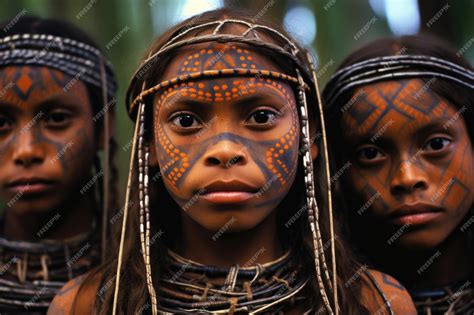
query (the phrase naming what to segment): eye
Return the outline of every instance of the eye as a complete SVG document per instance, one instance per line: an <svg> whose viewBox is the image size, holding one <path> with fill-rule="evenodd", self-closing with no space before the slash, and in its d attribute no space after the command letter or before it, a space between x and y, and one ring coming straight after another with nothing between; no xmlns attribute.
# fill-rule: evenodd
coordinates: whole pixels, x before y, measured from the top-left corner
<svg viewBox="0 0 474 315"><path fill-rule="evenodd" d="M260 109L256 111L250 116L251 124L269 125L273 124L277 118L278 118L279 114L273 111L265 109ZM254 122L252 122L252 117L253 119Z"/></svg>
<svg viewBox="0 0 474 315"><path fill-rule="evenodd" d="M440 151L447 147L451 142L451 140L446 138L441 137L437 137L430 140L424 145L423 150L430 151Z"/></svg>
<svg viewBox="0 0 474 315"><path fill-rule="evenodd" d="M61 110L55 110L57 111L52 111L46 114L46 116L44 119L44 121L47 126L54 127L64 127L69 123L72 116L69 112Z"/></svg>
<svg viewBox="0 0 474 315"><path fill-rule="evenodd" d="M11 127L11 122L7 117L3 116L0 115L0 132L4 132L8 131Z"/></svg>
<svg viewBox="0 0 474 315"><path fill-rule="evenodd" d="M361 162L367 162L371 163L379 161L385 157L382 151L376 147L370 146L372 147L365 147L358 150L357 155L357 159Z"/></svg>
<svg viewBox="0 0 474 315"><path fill-rule="evenodd" d="M181 113L174 115L172 119L171 120L174 124L178 126L178 127L185 128L197 127L199 125L195 125L194 122L195 122L199 123L195 116L189 113Z"/></svg>

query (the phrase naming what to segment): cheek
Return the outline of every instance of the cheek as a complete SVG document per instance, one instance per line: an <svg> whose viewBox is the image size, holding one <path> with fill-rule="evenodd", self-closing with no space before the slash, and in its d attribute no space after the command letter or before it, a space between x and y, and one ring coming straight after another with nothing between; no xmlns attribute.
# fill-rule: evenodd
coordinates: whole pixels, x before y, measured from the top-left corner
<svg viewBox="0 0 474 315"><path fill-rule="evenodd" d="M71 131L68 136L62 139L61 140L62 149L57 154L55 158L60 161L63 168L64 173L69 174L68 177L74 181L90 177L94 159L96 147L96 139L94 131L94 126L85 127L89 124L85 123L83 128L77 128Z"/></svg>
<svg viewBox="0 0 474 315"><path fill-rule="evenodd" d="M473 203L474 197L473 150L469 143L466 140L466 143L460 144L451 159L449 165L439 170L440 183L437 188L437 192L434 196L439 198L443 205L461 215L465 215Z"/></svg>
<svg viewBox="0 0 474 315"><path fill-rule="evenodd" d="M187 150L175 144L165 133L160 122L159 122L154 126L155 142L155 147L150 149L155 150L155 151L159 165L161 176L168 190L173 190L175 194L179 194L178 188L183 177L187 175L191 169L190 162L190 157Z"/></svg>

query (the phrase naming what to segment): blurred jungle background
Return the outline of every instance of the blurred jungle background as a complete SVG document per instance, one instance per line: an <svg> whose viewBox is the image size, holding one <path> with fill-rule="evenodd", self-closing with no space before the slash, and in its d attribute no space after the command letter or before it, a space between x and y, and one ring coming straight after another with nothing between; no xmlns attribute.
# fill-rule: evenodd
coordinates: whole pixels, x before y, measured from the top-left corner
<svg viewBox="0 0 474 315"><path fill-rule="evenodd" d="M129 156L129 144L133 130L132 125L124 109L124 95L130 77L137 67L146 48L168 27L179 21L198 13L223 6L241 7L252 10L255 14L280 23L304 45L311 46L318 59L318 74L321 86L326 82L344 57L356 48L376 38L422 32L435 34L452 43L465 58L474 63L474 0L301 0L297 1L281 0L0 0L0 20L7 21L26 15L35 15L58 18L70 21L89 33L103 50L114 65L119 78L119 91L117 107L117 137L119 141L119 152L118 161L121 173L121 188L125 185Z"/></svg>

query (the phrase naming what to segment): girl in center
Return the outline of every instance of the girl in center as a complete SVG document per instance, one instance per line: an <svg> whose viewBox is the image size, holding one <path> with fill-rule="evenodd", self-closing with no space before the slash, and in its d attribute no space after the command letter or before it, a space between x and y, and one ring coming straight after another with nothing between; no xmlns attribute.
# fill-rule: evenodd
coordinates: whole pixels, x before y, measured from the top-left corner
<svg viewBox="0 0 474 315"><path fill-rule="evenodd" d="M327 188L322 182L324 171L324 129L319 120L317 81L310 55L280 30L246 12L223 9L205 13L182 22L158 38L133 77L128 91L127 110L136 124L123 226L117 238L117 255L103 268L88 275L78 288L72 281L53 302L54 308L78 313L123 314L149 313L296 314L415 314L414 307L407 293L394 279L356 263L332 223L327 200Z"/></svg>

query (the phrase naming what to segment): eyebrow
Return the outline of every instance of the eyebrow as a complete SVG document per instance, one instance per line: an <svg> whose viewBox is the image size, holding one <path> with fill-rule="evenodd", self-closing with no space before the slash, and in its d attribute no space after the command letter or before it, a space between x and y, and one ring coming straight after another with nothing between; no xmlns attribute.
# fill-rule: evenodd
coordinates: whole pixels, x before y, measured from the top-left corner
<svg viewBox="0 0 474 315"><path fill-rule="evenodd" d="M289 101L276 93L269 93L264 95L261 93L255 93L254 95L248 96L241 96L232 104L239 108L246 106L250 106L257 102L261 102L264 101L268 102L269 99L279 99L282 107L286 106ZM202 106L200 107L205 107L210 105L210 103L206 101L198 100L194 98L186 97L180 97L171 105L165 106L172 108L177 104L192 108ZM161 106L166 103L166 98L165 101Z"/></svg>
<svg viewBox="0 0 474 315"><path fill-rule="evenodd" d="M15 106L15 105L5 102L1 101L3 102L0 102L0 112L5 112L9 114L20 114L24 111L18 106Z"/></svg>
<svg viewBox="0 0 474 315"><path fill-rule="evenodd" d="M444 129L444 125L446 124L448 120L444 121L443 119L437 118L424 124L419 127L413 132L412 136L421 135L427 134L434 129L442 129L445 133L449 129ZM372 143L371 139L375 136L380 128L379 128L374 132L368 132L361 134L356 134L355 138L358 145L365 143ZM373 142L374 144L379 143L379 144L390 143L391 141L387 136L386 132L384 132Z"/></svg>
<svg viewBox="0 0 474 315"><path fill-rule="evenodd" d="M57 95L54 95L50 97L45 99L38 103L34 104L33 111L47 110L58 107L66 107L71 110L77 110L77 107L81 105L73 97L66 96L67 100L62 98L61 94ZM7 112L5 113L17 115L24 113L24 109L20 106L7 102L2 101L0 104L0 111ZM27 106L31 105L27 102L26 102Z"/></svg>

